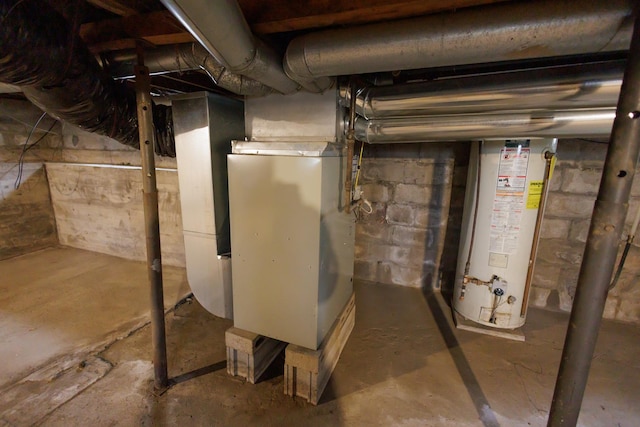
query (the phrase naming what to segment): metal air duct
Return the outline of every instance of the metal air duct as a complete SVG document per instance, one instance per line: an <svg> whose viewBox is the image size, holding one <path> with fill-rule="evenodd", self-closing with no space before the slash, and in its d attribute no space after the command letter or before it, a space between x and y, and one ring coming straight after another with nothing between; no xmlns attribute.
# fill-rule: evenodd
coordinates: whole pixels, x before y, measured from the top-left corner
<svg viewBox="0 0 640 427"><path fill-rule="evenodd" d="M215 0L211 1L195 0L160 0L197 40L216 58L218 62L233 72L258 81L284 94L288 94L297 91L299 84L293 81L284 73L280 56L274 51L255 39L246 21L238 4L235 0ZM317 87L309 87L317 91Z"/></svg>
<svg viewBox="0 0 640 427"><path fill-rule="evenodd" d="M17 86L3 83L0 83L0 94L13 93L20 93L21 89Z"/></svg>
<svg viewBox="0 0 640 427"><path fill-rule="evenodd" d="M565 66L522 71L443 79L420 83L386 86L368 87L358 92L356 107L358 114L368 119L379 119L392 117L446 115L504 111L541 110L555 111L582 108L590 108L615 107L618 98L624 69L624 61L615 61L573 66ZM349 89L344 86L341 90L342 98L348 102L350 95Z"/></svg>
<svg viewBox="0 0 640 427"><path fill-rule="evenodd" d="M357 139L369 143L396 143L461 140L498 138L503 139L523 137L530 138L541 137L593 137L608 136L611 132L612 124L615 117L615 107L607 109L591 109L555 112L551 111L477 114L367 120L360 117L356 119L355 130Z"/></svg>
<svg viewBox="0 0 640 427"><path fill-rule="evenodd" d="M301 83L321 77L480 63L620 50L627 50L631 36L634 0L599 0L584 2L569 0L544 0L533 2L516 2L463 10L418 18L308 34L295 39L289 45L284 60L284 69L288 76Z"/></svg>
<svg viewBox="0 0 640 427"><path fill-rule="evenodd" d="M245 76L233 73L217 62L215 58L211 55L201 46L195 43L188 43L176 45L168 45L145 51L145 63L151 74L155 74L194 70L204 70L211 78L217 86L239 95L248 96L264 96L274 92L273 89ZM116 78L133 77L137 58L135 50L127 50L106 55L104 59L111 75Z"/></svg>
<svg viewBox="0 0 640 427"><path fill-rule="evenodd" d="M232 318L233 307L231 281L229 202L227 175L227 155L230 151L232 139L242 138L244 134L243 122L244 117L243 102L216 95L202 92L171 97L174 110L178 174L188 282L195 296L205 309L219 317Z"/></svg>

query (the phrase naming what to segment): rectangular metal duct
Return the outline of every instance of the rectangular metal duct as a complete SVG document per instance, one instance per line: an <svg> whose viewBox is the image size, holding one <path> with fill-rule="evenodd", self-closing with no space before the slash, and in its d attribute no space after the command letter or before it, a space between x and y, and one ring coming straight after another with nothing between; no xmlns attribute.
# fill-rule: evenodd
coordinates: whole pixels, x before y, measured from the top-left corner
<svg viewBox="0 0 640 427"><path fill-rule="evenodd" d="M221 317L232 318L231 268L227 170L226 155L231 151L231 139L242 138L244 134L243 103L213 94L201 92L176 97L172 99L176 148L188 282L196 298L209 312Z"/></svg>

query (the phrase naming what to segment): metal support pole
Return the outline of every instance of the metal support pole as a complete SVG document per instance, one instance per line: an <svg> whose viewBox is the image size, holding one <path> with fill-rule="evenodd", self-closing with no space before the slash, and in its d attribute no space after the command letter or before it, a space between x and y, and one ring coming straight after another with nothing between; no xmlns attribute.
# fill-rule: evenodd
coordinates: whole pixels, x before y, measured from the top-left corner
<svg viewBox="0 0 640 427"><path fill-rule="evenodd" d="M627 66L624 77L597 200L595 204L564 347L547 426L576 426L604 309L606 299L628 206L628 200L637 162L640 146L640 16L636 19Z"/></svg>
<svg viewBox="0 0 640 427"><path fill-rule="evenodd" d="M143 195L145 226L148 278L150 286L151 306L151 325L153 348L154 380L155 388L160 390L168 387L167 353L166 347L162 269L159 224L158 199L154 153L154 133L149 72L148 68L143 66L140 57L135 69L137 109L140 149L142 161Z"/></svg>

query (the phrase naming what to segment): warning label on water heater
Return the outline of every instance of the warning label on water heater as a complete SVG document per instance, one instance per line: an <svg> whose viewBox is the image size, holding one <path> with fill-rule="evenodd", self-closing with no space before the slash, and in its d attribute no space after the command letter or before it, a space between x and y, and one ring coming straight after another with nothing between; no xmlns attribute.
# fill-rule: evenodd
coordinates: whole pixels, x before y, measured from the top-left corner
<svg viewBox="0 0 640 427"><path fill-rule="evenodd" d="M491 220L490 241L490 251L498 253L511 254L515 252L517 248L523 211L525 207L525 188L530 152L530 148L514 147L505 147L501 150L496 189Z"/></svg>
<svg viewBox="0 0 640 427"><path fill-rule="evenodd" d="M529 189L527 198L526 209L538 209L540 204L540 200L541 200L544 181L530 181L529 185Z"/></svg>
<svg viewBox="0 0 640 427"><path fill-rule="evenodd" d="M501 150L498 174L497 187L497 191L517 192L516 191L524 192L526 180L530 150L529 148L520 148L522 147L512 148L506 147Z"/></svg>

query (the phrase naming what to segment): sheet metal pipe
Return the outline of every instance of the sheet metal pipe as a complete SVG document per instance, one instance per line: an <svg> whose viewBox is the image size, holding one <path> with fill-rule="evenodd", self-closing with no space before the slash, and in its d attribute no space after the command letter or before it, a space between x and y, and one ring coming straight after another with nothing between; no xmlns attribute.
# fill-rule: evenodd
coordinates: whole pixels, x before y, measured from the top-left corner
<svg viewBox="0 0 640 427"><path fill-rule="evenodd" d="M453 12L430 15L424 17L343 29L315 32L293 39L288 46L284 61L285 72L293 79L300 82L325 76L345 75L481 63L621 50L626 50L630 41L634 0L595 0L591 1L559 0L542 0L534 2L509 2L478 8L469 8Z"/></svg>
<svg viewBox="0 0 640 427"><path fill-rule="evenodd" d="M566 110L580 108L615 108L619 95L625 62L624 60L555 67L452 78L445 78L427 82L369 87L358 92L356 104L358 114L368 119L378 119L395 117L464 114L497 111ZM350 94L345 88L341 88L341 97L348 101Z"/></svg>
<svg viewBox="0 0 640 427"><path fill-rule="evenodd" d="M135 68L136 78L136 95L141 157L142 161L144 214L145 224L147 263L148 280L150 286L151 308L151 326L153 350L154 380L155 388L159 390L167 388L169 384L168 377L166 341L164 310L163 285L159 222L158 199L154 153L154 133L152 113L152 104L150 92L150 80L148 68L140 65Z"/></svg>
<svg viewBox="0 0 640 427"><path fill-rule="evenodd" d="M396 118L368 120L357 116L355 127L356 139L370 143L398 143L465 140L499 138L537 137L541 138L554 137L592 137L609 136L615 114L615 109L589 109L558 111L522 111L484 114L468 114L437 116Z"/></svg>
<svg viewBox="0 0 640 427"><path fill-rule="evenodd" d="M640 150L640 19L636 19L627 66L624 77L599 191L595 205L574 300L548 422L549 427L575 426L578 419L607 296L609 284L616 260L618 247L628 208L628 201Z"/></svg>
<svg viewBox="0 0 640 427"><path fill-rule="evenodd" d="M242 96L265 96L275 92L273 89L257 81L242 75L231 72L223 66L198 43L187 43L183 44L161 46L145 51L145 64L149 69L150 75L193 70L204 70L217 86ZM111 76L118 78L128 78L134 76L134 68L137 62L137 53L133 50L122 50L124 51L113 52L103 55L103 61Z"/></svg>
<svg viewBox="0 0 640 427"><path fill-rule="evenodd" d="M240 74L262 83L284 94L297 92L299 84L290 79L284 72L280 55L254 37L236 0L160 0L164 5L206 49L218 62L234 73ZM320 91L328 87L318 88L308 84L308 90ZM325 79L330 87L331 81Z"/></svg>

